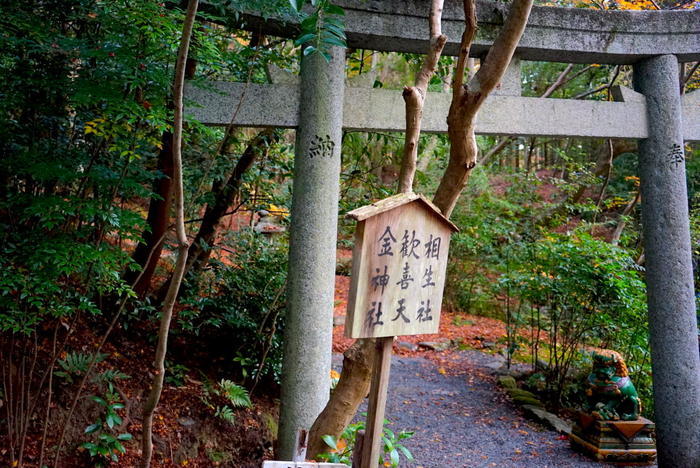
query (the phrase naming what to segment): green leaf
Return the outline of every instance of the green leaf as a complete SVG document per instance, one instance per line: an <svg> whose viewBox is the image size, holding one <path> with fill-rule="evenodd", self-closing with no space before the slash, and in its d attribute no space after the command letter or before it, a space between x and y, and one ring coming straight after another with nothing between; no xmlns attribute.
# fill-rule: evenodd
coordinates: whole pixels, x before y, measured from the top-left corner
<svg viewBox="0 0 700 468"><path fill-rule="evenodd" d="M126 441L130 440L134 437L129 433L124 433L117 436L117 440Z"/></svg>
<svg viewBox="0 0 700 468"><path fill-rule="evenodd" d="M315 31L318 19L318 16L314 14L315 15L310 15L310 16L301 21L300 26L302 31L306 32L307 31Z"/></svg>
<svg viewBox="0 0 700 468"><path fill-rule="evenodd" d="M343 28L339 26L326 22L326 24L324 24L323 29L326 34L334 35L340 39L345 41L346 37Z"/></svg>
<svg viewBox="0 0 700 468"><path fill-rule="evenodd" d="M104 406L108 406L108 403L102 398L98 396L93 395L92 397L91 395L91 399L99 404Z"/></svg>
<svg viewBox="0 0 700 468"><path fill-rule="evenodd" d="M115 415L110 413L108 413L105 418L105 421L106 423L110 429L114 427L116 421L115 420Z"/></svg>
<svg viewBox="0 0 700 468"><path fill-rule="evenodd" d="M93 424L92 424L86 427L84 431L86 433L93 433L100 429L102 426L101 422Z"/></svg>
<svg viewBox="0 0 700 468"><path fill-rule="evenodd" d="M117 439L113 436L111 434L103 433L98 436L98 437L100 440L110 444L116 442Z"/></svg>
<svg viewBox="0 0 700 468"><path fill-rule="evenodd" d="M307 56L315 52L316 52L317 49L313 46L307 46L304 50L303 52L303 56Z"/></svg>
<svg viewBox="0 0 700 468"><path fill-rule="evenodd" d="M322 41L326 44L334 45L345 48L347 46L346 42L341 40L334 36L324 36Z"/></svg>
<svg viewBox="0 0 700 468"><path fill-rule="evenodd" d="M328 4L324 9L324 11L328 14L341 15L345 15L345 13L344 9L336 5L330 4Z"/></svg>
<svg viewBox="0 0 700 468"><path fill-rule="evenodd" d="M97 447L95 443L89 442L87 442L80 445L80 446L88 450L92 453Z"/></svg>
<svg viewBox="0 0 700 468"><path fill-rule="evenodd" d="M309 33L301 36L297 38L294 42L294 44L298 46L303 44L313 39L317 36L313 33Z"/></svg>
<svg viewBox="0 0 700 468"><path fill-rule="evenodd" d="M334 450L338 450L336 438L331 435L325 435L321 437L323 438L322 439L326 444L327 445Z"/></svg>
<svg viewBox="0 0 700 468"><path fill-rule="evenodd" d="M389 454L392 465L392 467L398 467L399 461L399 455L396 449L392 449Z"/></svg>
<svg viewBox="0 0 700 468"><path fill-rule="evenodd" d="M397 445L397 448L401 451L408 461L414 461L414 458L412 454L405 446L401 445Z"/></svg>
<svg viewBox="0 0 700 468"><path fill-rule="evenodd" d="M384 442L385 447L385 451L390 451L394 449L394 445L392 441L388 438L383 436L382 439Z"/></svg>

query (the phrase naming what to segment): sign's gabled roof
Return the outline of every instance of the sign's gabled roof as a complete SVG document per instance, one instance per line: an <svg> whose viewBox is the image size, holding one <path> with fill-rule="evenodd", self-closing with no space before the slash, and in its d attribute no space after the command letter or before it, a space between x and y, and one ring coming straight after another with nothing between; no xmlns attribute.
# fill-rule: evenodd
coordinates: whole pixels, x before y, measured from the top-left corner
<svg viewBox="0 0 700 468"><path fill-rule="evenodd" d="M357 221L363 221L377 215L394 209L412 202L417 201L427 210L434 214L454 232L458 232L459 228L442 214L441 210L421 194L411 192L409 193L401 193L378 201L369 205L364 206L348 212L346 216Z"/></svg>

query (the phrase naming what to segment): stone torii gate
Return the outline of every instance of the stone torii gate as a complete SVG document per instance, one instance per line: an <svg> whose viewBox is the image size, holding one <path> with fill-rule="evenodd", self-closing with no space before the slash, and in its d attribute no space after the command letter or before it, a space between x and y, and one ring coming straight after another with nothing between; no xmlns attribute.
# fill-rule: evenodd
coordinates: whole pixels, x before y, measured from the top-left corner
<svg viewBox="0 0 700 468"><path fill-rule="evenodd" d="M476 132L481 134L638 139L650 336L660 466L697 468L700 464L700 376L683 142L700 140L700 91L681 96L679 90L679 63L700 60L700 11L597 11L534 6L514 60L498 92L488 98L477 119ZM344 80L344 51L335 48L329 64L316 54L302 59L300 83L261 85L213 81L208 90L190 87L186 96L195 103L187 113L208 125L228 125L233 114L239 126L297 128L289 265L288 306L280 429L280 456L291 458L296 427L309 427L323 408L329 394L329 381L341 136L342 130L375 131L405 131L405 114L401 91L346 87ZM349 47L385 51L423 53L427 51L429 0L344 0L335 2L346 9L346 32ZM616 102L521 97L519 59L573 63L632 64L634 71L634 89L615 88ZM480 0L477 5L480 30L469 54L479 57L486 53L503 21L507 5ZM424 111L423 132L445 132L450 94L431 92ZM442 31L449 37L443 54L456 55L464 23L459 2L446 2ZM250 29L284 37L294 37L299 28L290 18L265 19L250 13L247 18ZM309 229L308 219L324 219L317 229ZM312 285L323 285L324 294L312 294Z"/></svg>

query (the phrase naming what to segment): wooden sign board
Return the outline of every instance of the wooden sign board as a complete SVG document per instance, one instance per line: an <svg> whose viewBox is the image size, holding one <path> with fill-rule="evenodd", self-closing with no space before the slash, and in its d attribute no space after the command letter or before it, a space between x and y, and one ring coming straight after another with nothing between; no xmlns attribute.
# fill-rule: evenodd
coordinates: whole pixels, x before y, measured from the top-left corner
<svg viewBox="0 0 700 468"><path fill-rule="evenodd" d="M402 193L350 212L348 216L358 221L353 256L352 277L345 331L345 335L351 338L365 338L437 333L439 326L441 305L447 265L450 237L458 229L441 214L440 210L421 195L412 193Z"/></svg>

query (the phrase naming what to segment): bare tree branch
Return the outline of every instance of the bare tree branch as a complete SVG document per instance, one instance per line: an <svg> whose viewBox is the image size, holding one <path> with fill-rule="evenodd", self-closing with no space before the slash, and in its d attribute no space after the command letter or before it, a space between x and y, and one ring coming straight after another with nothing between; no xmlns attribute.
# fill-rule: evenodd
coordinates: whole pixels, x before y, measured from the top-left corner
<svg viewBox="0 0 700 468"><path fill-rule="evenodd" d="M469 84L470 92L480 93L479 106L488 94L497 86L511 60L518 42L525 28L532 5L532 0L515 0L512 4L507 18L499 35L490 49L479 70Z"/></svg>
<svg viewBox="0 0 700 468"><path fill-rule="evenodd" d="M579 94L573 97L572 99L581 99L590 95L597 93L601 91L610 89L613 85L619 75L621 69L619 65L614 68L615 71L613 75L609 82L596 88Z"/></svg>
<svg viewBox="0 0 700 468"><path fill-rule="evenodd" d="M164 364L170 325L174 304L176 300L182 280L187 260L189 246L184 221L184 199L182 173L182 137L183 115L183 98L185 71L185 67L199 0L189 0L177 59L173 89L174 107L173 157L174 167L174 190L176 214L176 221L175 226L178 244L176 264L169 289L163 305L154 365L153 380L148 398L143 409L142 458L142 467L146 468L150 467L153 452L152 435L153 415L159 401L163 385L165 370Z"/></svg>
<svg viewBox="0 0 700 468"><path fill-rule="evenodd" d="M465 32L462 39L454 83L452 101L447 119L450 144L450 156L447 167L436 192L433 201L442 211L445 216L449 217L461 192L466 184L471 170L475 167L478 150L474 130L476 114L488 95L500 81L513 55L516 46L524 30L534 0L514 0L503 27L477 73L471 78L467 87L463 86L464 70L476 26L474 0L464 0L465 16Z"/></svg>
<svg viewBox="0 0 700 468"><path fill-rule="evenodd" d="M633 198L625 207L618 221L618 223L612 235L610 243L614 245L618 245L620 238L626 224L626 219L630 214L638 202L640 198L640 191L637 191L636 195Z"/></svg>
<svg viewBox="0 0 700 468"><path fill-rule="evenodd" d="M546 98L550 96L558 89L564 84L566 77L573 67L573 64L568 64L566 68L562 71L558 77L548 88L541 97Z"/></svg>
<svg viewBox="0 0 700 468"><path fill-rule="evenodd" d="M412 192L413 181L416 167L418 144L421 128L423 109L428 86L436 68L447 38L441 31L441 20L443 4L443 0L433 0L429 17L430 33L429 50L423 62L421 69L416 77L415 86L404 88L403 93L406 109L406 132L403 156L399 179L399 192Z"/></svg>
<svg viewBox="0 0 700 468"><path fill-rule="evenodd" d="M477 30L476 8L473 0L464 0L463 5L465 16L465 29L462 35L457 63L454 70L453 89L453 104L456 96L461 96L463 92L464 75L469 57L469 51Z"/></svg>

